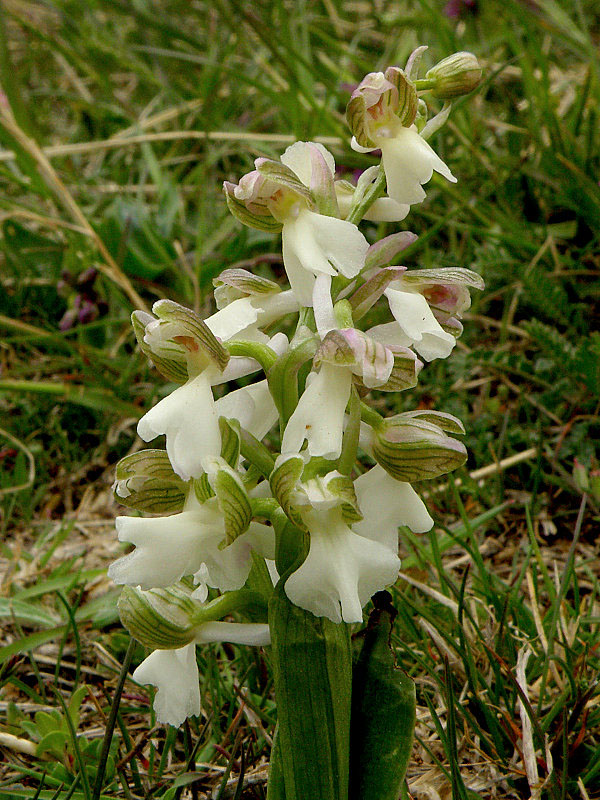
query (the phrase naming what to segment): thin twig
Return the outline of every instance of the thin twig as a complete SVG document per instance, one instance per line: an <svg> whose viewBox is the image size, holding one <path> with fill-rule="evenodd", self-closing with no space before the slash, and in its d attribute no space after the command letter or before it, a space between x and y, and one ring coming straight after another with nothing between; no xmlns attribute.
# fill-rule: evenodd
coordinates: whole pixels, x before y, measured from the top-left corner
<svg viewBox="0 0 600 800"><path fill-rule="evenodd" d="M292 134L276 134L255 132L205 131L191 130L189 131L170 131L133 135L127 137L51 146L38 150L45 159L80 154L94 153L100 151L138 145L149 142L197 140L201 141L266 142L277 144L290 144L297 140ZM338 146L343 144L342 138L333 136L317 136L312 140L327 145ZM2 150L0 154L0 162L15 160L16 154L9 150ZM19 144L24 144L19 138Z"/></svg>

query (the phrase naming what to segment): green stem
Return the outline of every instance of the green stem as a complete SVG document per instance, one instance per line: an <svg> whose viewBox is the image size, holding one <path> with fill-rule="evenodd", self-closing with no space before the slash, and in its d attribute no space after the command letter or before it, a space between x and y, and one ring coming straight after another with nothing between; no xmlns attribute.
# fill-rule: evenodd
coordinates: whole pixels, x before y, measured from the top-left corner
<svg viewBox="0 0 600 800"><path fill-rule="evenodd" d="M361 401L360 404L360 412L362 420L376 430L380 428L383 422L383 417L378 413L372 409L365 403Z"/></svg>
<svg viewBox="0 0 600 800"><path fill-rule="evenodd" d="M255 342L243 341L231 341L225 343L225 346L231 356L238 356L252 358L258 362L265 373L271 368L277 359L277 354L269 346Z"/></svg>
<svg viewBox="0 0 600 800"><path fill-rule="evenodd" d="M357 224L362 220L369 209L377 199L384 194L386 183L385 173L381 164L378 175L376 179L362 197L355 198L348 215L346 221Z"/></svg>
<svg viewBox="0 0 600 800"><path fill-rule="evenodd" d="M419 91L425 91L430 90L435 88L436 84L436 79L429 79L425 78L423 79L418 79L414 81L415 88Z"/></svg>
<svg viewBox="0 0 600 800"><path fill-rule="evenodd" d="M234 591L230 591L207 603L200 608L194 616L191 622L194 626L207 622L220 620L224 617L238 610L250 607L255 607L264 608L264 598L256 592L244 589Z"/></svg>
<svg viewBox="0 0 600 800"><path fill-rule="evenodd" d="M343 475L350 475L355 464L359 440L361 416L361 403L356 389L353 386L349 402L349 419L344 434L342 449L338 464L338 471Z"/></svg>
<svg viewBox="0 0 600 800"><path fill-rule="evenodd" d="M259 441L246 430L241 429L240 444L240 451L242 456L259 470L264 477L268 478L273 470L275 461L268 448Z"/></svg>

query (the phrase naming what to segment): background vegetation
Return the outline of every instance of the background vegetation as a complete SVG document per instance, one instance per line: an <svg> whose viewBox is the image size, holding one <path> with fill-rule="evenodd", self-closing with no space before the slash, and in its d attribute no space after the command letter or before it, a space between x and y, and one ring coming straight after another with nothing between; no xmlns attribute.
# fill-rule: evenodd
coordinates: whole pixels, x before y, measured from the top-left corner
<svg viewBox="0 0 600 800"><path fill-rule="evenodd" d="M0 0L0 103L17 121L0 126L0 456L2 585L0 615L5 636L0 652L0 796L10 798L264 798L268 754L276 715L265 655L227 646L200 649L204 714L179 731L154 726L149 693L126 680L119 711L112 701L129 639L119 626L106 566L119 552L112 521L118 510L110 491L115 463L137 446L134 423L165 389L134 346L129 320L131 309L165 295L210 314L211 278L232 264L283 276L277 240L242 227L227 213L220 184L247 171L256 155L276 156L291 140L324 137L340 169L350 172L373 162L349 149L343 113L350 91L366 72L403 62L417 44L429 44L429 65L456 50L471 49L486 69L481 89L456 104L450 122L432 142L460 182L431 181L426 202L414 207L404 224L420 236L405 256L408 266L468 266L484 275L487 290L475 301L454 357L428 366L407 402L457 413L466 423L469 465L447 481L420 487L438 524L429 536L403 536L403 572L395 595L397 660L417 681L419 720L407 791L417 798L521 797L600 798L599 492L585 496L573 478L574 460L592 468L600 437L600 261L599 20L594 0L420 0L412 3L395 0L132 0ZM140 647L132 655L134 666L145 656ZM372 239L388 229L365 229Z"/></svg>

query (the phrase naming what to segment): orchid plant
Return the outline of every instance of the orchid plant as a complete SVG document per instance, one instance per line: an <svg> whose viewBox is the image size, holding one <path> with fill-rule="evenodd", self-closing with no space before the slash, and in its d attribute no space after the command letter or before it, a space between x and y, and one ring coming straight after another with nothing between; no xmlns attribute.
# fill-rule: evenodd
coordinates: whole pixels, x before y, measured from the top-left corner
<svg viewBox="0 0 600 800"><path fill-rule="evenodd" d="M394 67L367 75L353 93L346 112L355 151L381 151L381 164L366 169L354 183L336 177L335 159L320 143L296 141L279 159L257 158L254 171L223 187L230 211L243 224L282 236L283 261L290 289L240 268L227 269L214 281L217 312L205 319L169 299L156 302L151 313L133 312L133 328L141 349L163 376L177 387L139 420L138 434L147 443L164 434L167 448L140 450L119 462L114 490L118 501L139 513L117 517L118 539L134 548L109 567L110 578L124 587L119 603L121 619L131 635L153 651L133 673L134 680L157 688L153 706L159 722L176 726L201 711L196 646L217 641L266 647L274 675L279 719L273 750L268 793L269 799L395 798L406 768L414 723L414 685L394 667L388 640L394 612L383 592L398 579L398 526L425 533L434 522L411 483L437 477L465 463L467 449L454 436L465 432L460 421L444 411L417 409L383 417L370 401L379 392L403 392L415 387L424 362L449 356L462 329L460 317L470 304L470 288L484 288L480 275L461 267L416 269L398 265L401 254L417 237L403 230L371 244L357 225L362 221L401 221L425 196L424 186L436 172L448 181L457 180L426 140L447 120L452 98L472 91L482 75L474 55L457 52L417 78L423 46L411 55L405 68ZM363 623L363 609L375 595L375 609L353 668L350 625ZM215 398L212 388L245 377L244 386ZM442 110L428 122L426 96L444 100ZM377 325L369 312L378 304Z"/></svg>

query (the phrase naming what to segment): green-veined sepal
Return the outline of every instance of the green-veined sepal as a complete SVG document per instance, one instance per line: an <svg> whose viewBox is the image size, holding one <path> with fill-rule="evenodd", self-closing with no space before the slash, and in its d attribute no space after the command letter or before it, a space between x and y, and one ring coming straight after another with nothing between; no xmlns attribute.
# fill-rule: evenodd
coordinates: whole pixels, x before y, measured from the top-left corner
<svg viewBox="0 0 600 800"><path fill-rule="evenodd" d="M462 443L449 436L437 425L422 419L397 415L385 420L378 430L373 432L372 444L373 456L388 473L397 480L410 483L417 481L432 479L449 472L464 464L467 458L467 451Z"/></svg>
<svg viewBox="0 0 600 800"><path fill-rule="evenodd" d="M118 502L126 506L150 513L176 513L183 509L187 488L181 478L174 473L166 451L156 449L140 450L125 457L117 464L116 475L113 491Z"/></svg>

